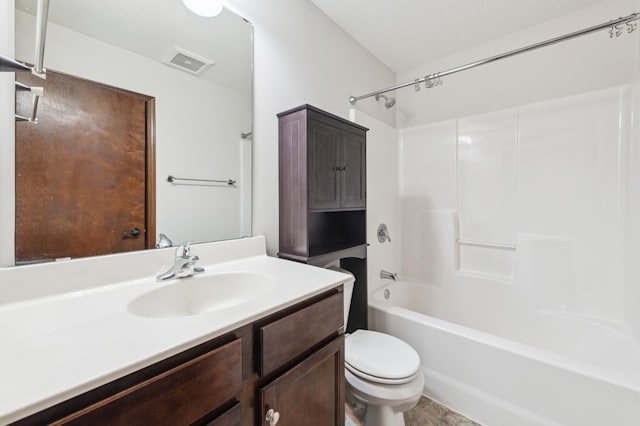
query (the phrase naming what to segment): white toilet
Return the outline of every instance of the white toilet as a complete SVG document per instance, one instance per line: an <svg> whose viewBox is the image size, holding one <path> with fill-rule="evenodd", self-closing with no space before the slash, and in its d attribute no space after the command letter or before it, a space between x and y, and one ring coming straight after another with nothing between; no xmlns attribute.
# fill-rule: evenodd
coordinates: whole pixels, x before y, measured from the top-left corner
<svg viewBox="0 0 640 426"><path fill-rule="evenodd" d="M405 426L403 413L416 405L422 394L424 383L424 377L420 368L420 360L416 351L404 341L387 334L366 330L357 330L345 337L345 366L346 392L357 400L366 404L364 426ZM353 281L344 285L344 319L346 327L354 284Z"/></svg>

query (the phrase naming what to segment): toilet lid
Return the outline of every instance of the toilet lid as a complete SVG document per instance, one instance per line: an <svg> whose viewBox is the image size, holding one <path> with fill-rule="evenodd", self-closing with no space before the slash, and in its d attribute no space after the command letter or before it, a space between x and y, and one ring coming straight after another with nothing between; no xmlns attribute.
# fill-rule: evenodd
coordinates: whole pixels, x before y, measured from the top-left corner
<svg viewBox="0 0 640 426"><path fill-rule="evenodd" d="M419 370L420 360L416 351L409 345L403 341L390 335L368 330L357 330L348 336L345 342L345 361L349 369L355 373L354 369L369 376L385 379L404 379L412 376Z"/></svg>

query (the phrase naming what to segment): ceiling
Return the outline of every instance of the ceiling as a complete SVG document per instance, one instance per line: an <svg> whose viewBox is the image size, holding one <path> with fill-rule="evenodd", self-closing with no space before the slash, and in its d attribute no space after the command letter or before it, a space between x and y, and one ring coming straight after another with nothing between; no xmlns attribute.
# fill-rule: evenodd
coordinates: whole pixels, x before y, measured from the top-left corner
<svg viewBox="0 0 640 426"><path fill-rule="evenodd" d="M241 18L226 9L219 16L212 18L203 18L195 15L186 9L181 0L56 0L51 2L49 13L49 21L77 32L149 58L161 62L174 45L216 63L203 74L203 78L221 83L240 91L247 91L250 87L252 68L252 26ZM16 0L16 9L35 15L36 7L36 0Z"/></svg>
<svg viewBox="0 0 640 426"><path fill-rule="evenodd" d="M550 19L599 2L600 0L404 0L310 0L320 9L381 61L394 71L399 72L500 37Z"/></svg>

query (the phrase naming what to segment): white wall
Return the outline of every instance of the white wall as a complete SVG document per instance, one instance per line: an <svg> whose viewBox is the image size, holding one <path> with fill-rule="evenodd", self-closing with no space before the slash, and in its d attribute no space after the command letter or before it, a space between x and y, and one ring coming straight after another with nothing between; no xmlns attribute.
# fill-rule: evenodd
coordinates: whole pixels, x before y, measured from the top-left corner
<svg viewBox="0 0 640 426"><path fill-rule="evenodd" d="M637 67L638 57L635 53L639 44L637 33L631 35L625 34L611 41L607 30L527 53L443 78L443 85L416 93L411 87L397 91L397 123L401 128L510 108L521 105L624 84L630 82ZM398 73L398 84L423 76L452 68L578 30L638 11L638 0L609 0L594 5L458 53ZM455 31L465 31L452 23L450 34L442 34L441 37L455 37Z"/></svg>
<svg viewBox="0 0 640 426"><path fill-rule="evenodd" d="M157 232L166 234L177 244L191 240L198 242L241 237L241 192L251 185L251 181L245 181L241 175L241 133L250 131L250 95L185 73L131 52L69 30L53 23L48 24L45 64L48 68L154 97L156 101ZM16 11L16 59L33 62L35 16ZM166 181L167 175L208 179L232 179L237 181L236 186L175 185Z"/></svg>
<svg viewBox="0 0 640 426"><path fill-rule="evenodd" d="M394 127L384 123L364 113L354 109L351 116L352 120L368 128L366 152L367 166L367 241L370 245L367 249L367 281L369 295L390 282L380 278L380 269L392 272L400 272L400 258L401 224L399 194L399 179L400 173L398 132ZM386 223L391 241L380 243L377 237L377 228L380 223Z"/></svg>
<svg viewBox="0 0 640 426"><path fill-rule="evenodd" d="M349 119L349 96L369 91L373 88L391 86L395 80L395 74L361 46L310 2L297 0L234 0L228 2L231 9L247 19L254 25L255 43L254 154L253 235L266 235L268 253L275 254L278 248L278 142L277 113L307 103ZM379 103L359 103L357 109L387 124L394 125L394 110L387 110ZM368 170L373 171L376 166L370 165ZM369 187L369 197L373 188Z"/></svg>
<svg viewBox="0 0 640 426"><path fill-rule="evenodd" d="M364 49L310 2L297 0L279 0L266 2L259 0L235 0L226 2L230 9L249 20L254 26L254 63L253 216L252 235L266 235L269 254L276 254L278 247L278 148L277 113L304 103L308 103L347 118L350 110L349 96L368 91L373 87L384 87L395 83L395 74ZM13 223L12 211L13 165L2 166L1 183L11 190L2 190L3 201L0 219L4 228ZM393 125L395 118L393 110L386 110L378 103L363 104L357 108L385 123ZM2 39L8 49L13 47L13 4L3 3L1 21L11 23ZM11 264L13 256L13 242L8 245L5 233L1 254L3 264ZM12 122L2 129L3 140L12 141L14 136L9 129L13 126ZM178 175L178 171L165 167L157 170L158 176L169 173ZM3 109L13 112L13 102L3 97ZM171 212L172 217L182 218L184 211ZM158 156L166 158L172 155L158 150ZM14 158L11 152L2 158ZM163 227L159 222L158 231L163 233ZM6 151L13 148L2 145ZM139 88L143 93L149 90ZM7 120L5 113L2 120Z"/></svg>
<svg viewBox="0 0 640 426"><path fill-rule="evenodd" d="M15 123L14 119L15 105L14 77L13 73L0 73L0 266L13 264L14 258L15 191L14 177L15 173L14 161L15 155L14 141L15 137ZM0 54L14 59L14 6L12 1L0 2L0 28L4 28L4 32L0 38Z"/></svg>

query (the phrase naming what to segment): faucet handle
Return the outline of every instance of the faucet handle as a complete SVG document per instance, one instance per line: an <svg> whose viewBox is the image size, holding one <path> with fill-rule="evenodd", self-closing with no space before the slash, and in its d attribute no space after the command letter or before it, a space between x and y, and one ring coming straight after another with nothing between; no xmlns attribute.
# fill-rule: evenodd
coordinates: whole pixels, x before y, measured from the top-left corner
<svg viewBox="0 0 640 426"><path fill-rule="evenodd" d="M191 245L192 241L191 240L179 246L176 252L176 257L178 257L187 258L191 256Z"/></svg>
<svg viewBox="0 0 640 426"><path fill-rule="evenodd" d="M378 226L377 233L378 241L382 243L386 241L391 242L391 238L390 238L386 224L382 223Z"/></svg>

